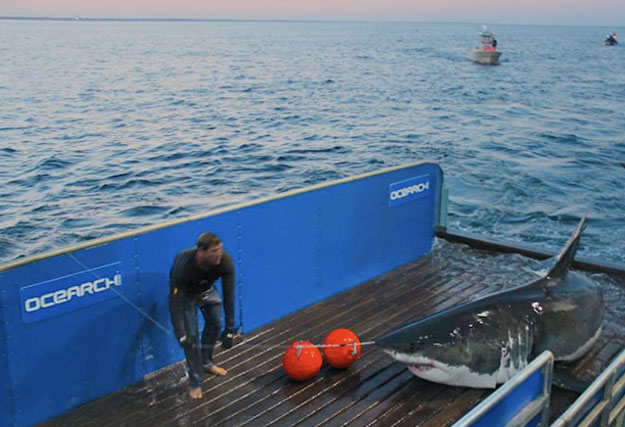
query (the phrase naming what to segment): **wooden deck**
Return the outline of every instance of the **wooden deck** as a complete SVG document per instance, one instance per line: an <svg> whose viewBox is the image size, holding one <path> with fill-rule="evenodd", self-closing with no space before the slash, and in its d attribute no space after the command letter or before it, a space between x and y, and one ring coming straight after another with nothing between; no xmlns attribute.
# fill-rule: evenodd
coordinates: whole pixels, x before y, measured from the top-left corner
<svg viewBox="0 0 625 427"><path fill-rule="evenodd" d="M182 363L175 364L126 389L83 405L41 425L50 426L186 426L190 425L217 426L301 425L306 426L370 426L449 426L492 391L446 386L425 381L411 375L403 365L396 363L374 345L363 346L360 360L346 370L336 370L325 364L317 376L307 382L294 382L282 370L281 360L285 346L301 338L319 344L332 329L343 327L353 330L363 342L372 340L404 323L495 290L525 282L531 278L522 268L534 261L521 255L490 252L440 240L433 253L429 256L302 310L236 340L233 349L216 352L216 362L229 370L227 377L206 376L203 386L204 398L198 402L190 402ZM603 335L590 353L569 368L586 379L593 379L625 345L625 318L620 307L625 296L625 277L617 275L587 273L603 285L607 306ZM552 420L578 396L574 393L554 389L551 408Z"/></svg>

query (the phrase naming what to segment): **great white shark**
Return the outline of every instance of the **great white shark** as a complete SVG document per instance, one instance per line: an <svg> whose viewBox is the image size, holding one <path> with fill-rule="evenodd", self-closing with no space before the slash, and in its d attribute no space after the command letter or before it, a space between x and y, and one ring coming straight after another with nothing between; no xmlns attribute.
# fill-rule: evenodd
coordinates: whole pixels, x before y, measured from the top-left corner
<svg viewBox="0 0 625 427"><path fill-rule="evenodd" d="M602 291L598 285L581 273L568 270L575 255L585 223L584 216L560 253L542 266L548 266L540 278L523 285L494 293L449 309L444 310L407 324L377 339L376 344L397 361L405 363L413 374L421 378L442 384L479 388L493 388L506 381L523 368L536 356L545 350L551 351L556 361L573 361L585 354L593 345L600 335L604 310Z"/></svg>

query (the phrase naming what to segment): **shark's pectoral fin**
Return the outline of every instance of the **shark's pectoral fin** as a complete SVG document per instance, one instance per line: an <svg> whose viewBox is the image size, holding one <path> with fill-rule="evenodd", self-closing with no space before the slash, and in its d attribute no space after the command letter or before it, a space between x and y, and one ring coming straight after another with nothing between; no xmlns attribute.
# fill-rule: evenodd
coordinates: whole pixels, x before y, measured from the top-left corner
<svg viewBox="0 0 625 427"><path fill-rule="evenodd" d="M562 367L554 366L552 384L557 387L566 390L574 392L581 393L587 389L590 386L591 382L582 379L573 374L568 368Z"/></svg>

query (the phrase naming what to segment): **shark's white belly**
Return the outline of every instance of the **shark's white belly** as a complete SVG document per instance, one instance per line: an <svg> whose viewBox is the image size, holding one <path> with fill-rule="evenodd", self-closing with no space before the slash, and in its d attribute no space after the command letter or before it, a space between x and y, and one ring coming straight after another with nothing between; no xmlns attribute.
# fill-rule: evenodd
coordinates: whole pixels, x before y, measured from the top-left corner
<svg viewBox="0 0 625 427"><path fill-rule="evenodd" d="M598 339L602 331L602 327L599 327L593 336L583 345L571 354L566 355L557 357L556 360L561 361L571 361L576 360L582 356L589 351Z"/></svg>
<svg viewBox="0 0 625 427"><path fill-rule="evenodd" d="M410 372L423 379L439 383L456 386L460 386L478 388L495 388L497 383L497 374L482 374L472 371L467 366L454 366L446 365L440 368L435 367L427 368L421 368L414 365L407 365Z"/></svg>

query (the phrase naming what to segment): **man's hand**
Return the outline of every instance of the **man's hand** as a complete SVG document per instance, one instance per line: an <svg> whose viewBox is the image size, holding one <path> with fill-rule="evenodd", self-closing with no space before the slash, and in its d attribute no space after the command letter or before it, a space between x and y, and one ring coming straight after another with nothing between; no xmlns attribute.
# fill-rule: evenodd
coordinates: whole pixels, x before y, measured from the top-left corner
<svg viewBox="0 0 625 427"><path fill-rule="evenodd" d="M220 338L221 342L221 346L223 349L227 349L231 348L233 343L234 332L231 328L226 328L222 333Z"/></svg>

